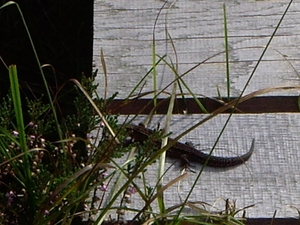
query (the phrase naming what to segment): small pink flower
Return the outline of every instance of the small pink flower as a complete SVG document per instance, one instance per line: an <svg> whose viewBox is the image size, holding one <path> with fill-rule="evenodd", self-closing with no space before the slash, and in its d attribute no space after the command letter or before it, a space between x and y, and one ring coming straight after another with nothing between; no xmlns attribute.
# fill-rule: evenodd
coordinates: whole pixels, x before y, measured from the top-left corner
<svg viewBox="0 0 300 225"><path fill-rule="evenodd" d="M51 213L47 210L45 210L44 213L45 216L47 216Z"/></svg>
<svg viewBox="0 0 300 225"><path fill-rule="evenodd" d="M127 193L131 195L137 193L137 189L135 187L132 186L128 187L128 188L126 192Z"/></svg>
<svg viewBox="0 0 300 225"><path fill-rule="evenodd" d="M13 191L11 191L7 193L6 192L5 196L7 199L7 206L11 206L11 205L14 200L15 195Z"/></svg>
<svg viewBox="0 0 300 225"><path fill-rule="evenodd" d="M86 136L87 139L92 139L92 134L91 133L87 133Z"/></svg>
<svg viewBox="0 0 300 225"><path fill-rule="evenodd" d="M103 184L101 184L99 188L101 191L107 191L108 190L107 185Z"/></svg>
<svg viewBox="0 0 300 225"><path fill-rule="evenodd" d="M35 139L35 135L30 135L30 139Z"/></svg>
<svg viewBox="0 0 300 225"><path fill-rule="evenodd" d="M99 177L99 179L103 179L107 177L108 175L108 173L106 172L102 172Z"/></svg>

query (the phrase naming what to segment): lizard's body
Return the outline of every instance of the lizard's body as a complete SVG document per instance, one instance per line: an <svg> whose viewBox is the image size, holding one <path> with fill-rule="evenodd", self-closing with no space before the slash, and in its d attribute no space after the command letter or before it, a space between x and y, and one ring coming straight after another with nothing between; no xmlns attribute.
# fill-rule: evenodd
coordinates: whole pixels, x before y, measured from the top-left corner
<svg viewBox="0 0 300 225"><path fill-rule="evenodd" d="M209 156L209 154L204 153L187 144L184 144L179 142L175 142L167 151L167 155L171 157L180 158L184 158L189 161L196 162L204 164ZM236 166L242 164L250 158L254 150L255 138L252 141L251 147L249 151L243 155L234 157L230 157L210 156L210 157L206 165L213 167L231 167ZM140 125L135 125L131 124L126 126L127 130L129 130L130 135L135 141L142 142L146 140L154 131L150 129L144 127ZM174 140L169 137L169 141L171 142Z"/></svg>

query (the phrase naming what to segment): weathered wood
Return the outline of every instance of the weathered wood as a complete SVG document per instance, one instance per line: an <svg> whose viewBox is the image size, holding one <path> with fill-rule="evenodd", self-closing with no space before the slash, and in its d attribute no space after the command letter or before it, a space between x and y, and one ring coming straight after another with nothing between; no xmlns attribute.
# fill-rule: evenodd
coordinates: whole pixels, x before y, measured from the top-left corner
<svg viewBox="0 0 300 225"><path fill-rule="evenodd" d="M167 5L162 11L156 25L155 36L156 54L162 56L167 54L166 61L176 63L176 59L170 41L166 40L165 28L166 26L173 40L178 58L178 73L181 74L210 57L213 57L185 76L184 80L192 91L196 94L202 94L206 96L217 96L217 86L222 95L226 95L226 76L224 48L223 13L222 9L223 1L178 1L173 8L168 10ZM118 98L125 98L152 66L152 53L153 27L159 11L163 4L163 1L130 1L129 5L123 0L111 1L95 1L95 17L94 58L97 67L101 69L100 58L100 48L103 48L108 70L108 91L109 95L117 91L119 92ZM289 1L226 1L229 42L231 96L236 97L243 88L263 50L280 19ZM300 40L298 37L300 29L298 25L300 23L299 12L299 3L295 2L290 9L247 89L247 93L266 87L299 83L297 72L300 68L298 48ZM162 89L174 79L174 73L162 62L158 68L157 88ZM136 92L153 90L151 77L149 75L144 86L139 88ZM100 84L99 94L103 95L104 89L104 77L101 71L97 79ZM279 94L289 94L287 91Z"/></svg>
<svg viewBox="0 0 300 225"><path fill-rule="evenodd" d="M300 119L298 114L277 114L259 114L234 115L228 125L215 153L222 155L242 154L249 148L252 138L256 138L256 150L247 165L224 171L205 169L191 197L192 201L202 201L222 206L218 209L224 209L224 202L217 199L224 198L237 199L237 208L255 204L255 206L246 210L248 217L272 217L276 209L279 217L299 216L291 206L299 207L299 162L300 154L299 123ZM182 78L194 93L210 97L217 96L217 86L222 96L226 96L226 69L224 49L223 13L223 0L209 1L179 0L172 8L168 9L172 2L168 2L157 21L155 32L156 53L160 56L167 55L166 61L176 63L176 54L178 58L178 74L182 74L198 64L200 65ZM99 96L105 96L105 78L101 70L100 49L103 49L107 67L108 96L119 91L118 98L124 99L152 67L153 26L158 13L164 2L156 0L146 1L133 0L129 2L125 0L103 1L95 1L95 15L94 58L95 66L100 69L97 79L99 83ZM235 97L240 94L286 7L289 1L226 0L230 53L230 86L231 96ZM266 87L284 85L299 85L298 72L300 68L299 52L300 40L299 14L300 4L295 0L247 88L245 94ZM199 127L195 132L186 136L183 141L191 141L196 144L201 143L200 149L210 148L214 143L226 120L228 115L221 115ZM175 136L197 122L206 115L175 115L172 119L171 130ZM157 67L158 77L157 89L162 89L174 80L174 74L164 62ZM165 193L167 207L180 202L176 186ZM153 91L152 77L149 75L134 93L138 94ZM180 195L186 196L197 175L191 174L189 178L181 182ZM175 166L165 180L167 182L179 175L179 168ZM271 95L298 95L298 91L271 92ZM164 121L163 116L155 118L152 124L155 128L159 122L163 127ZM176 51L175 55L170 40L166 40L166 27L172 38ZM150 175L149 185L154 185L156 174ZM149 167L147 171L156 171L158 167ZM198 164L194 170L198 171L202 168ZM151 93L145 97L151 98L154 94ZM164 98L169 95L158 96Z"/></svg>
<svg viewBox="0 0 300 225"><path fill-rule="evenodd" d="M204 201L215 206L211 210L216 211L224 209L225 205L224 199L236 200L236 208L242 208L255 204L246 210L246 216L251 218L260 217L272 217L277 209L277 218L284 217L298 217L297 211L293 207L299 208L299 200L300 187L298 181L300 177L299 166L300 151L299 131L300 122L299 114L275 113L273 114L236 114L232 116L213 154L219 156L232 156L241 155L249 150L252 138L255 138L255 150L251 158L243 165L225 170L206 167L198 180L189 201ZM200 150L209 151L217 139L229 115L222 114L201 125L181 139L183 143L187 141L192 142ZM196 174L190 173L188 178L181 181L178 189L177 184L169 188L164 194L167 208L180 202L179 194L183 199L188 193L203 165L193 164ZM207 116L206 115L173 115L170 130L174 138ZM180 175L180 162L168 158L166 168L172 165L164 179L165 184ZM147 167L148 185L155 187L157 164ZM154 116L152 123L147 127L156 129L159 124L162 129L165 119L164 115ZM138 196L133 196L131 206L139 209ZM135 118L134 123L145 122L146 115Z"/></svg>

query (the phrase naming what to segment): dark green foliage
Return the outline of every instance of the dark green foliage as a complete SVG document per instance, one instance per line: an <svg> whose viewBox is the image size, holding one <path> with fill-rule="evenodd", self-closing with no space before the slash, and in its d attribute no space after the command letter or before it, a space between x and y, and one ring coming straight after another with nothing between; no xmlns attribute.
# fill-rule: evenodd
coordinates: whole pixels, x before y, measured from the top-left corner
<svg viewBox="0 0 300 225"><path fill-rule="evenodd" d="M0 191L4 194L0 196L0 210L1 224L34 224L28 215L28 212L35 216L38 224L44 221L56 221L64 217L57 216L62 214L61 210L70 215L76 213L83 205L88 195L89 185L93 185L98 183L102 184L104 178L99 176L107 170L104 168L91 171L88 177L83 176L86 172L81 176L75 175L89 166L86 165L92 165L96 163L107 162L115 156L121 156L124 152L124 147L115 145L117 148L111 148L113 142L108 136L99 134L99 141L96 145L91 138L91 132L97 128L101 121L100 117L96 114L95 110L80 90L76 88L76 96L74 102L75 109L71 115L61 118L61 126L64 140L57 139L55 121L51 110L49 104L45 104L41 98L34 100L27 100L25 105L27 109L25 113L31 122L25 125L25 130L28 148L30 152L29 162L31 174L31 184L34 191L34 199L30 200L35 203L37 211L33 212L29 205L28 200L27 189L18 177L22 175L25 168L21 161L22 151L18 145L18 133L13 118L14 112L12 108L12 102L10 94L0 102L1 109L0 114L0 160L2 164L0 167ZM93 84L96 73L90 78L83 77L81 84L92 97L95 93L97 85ZM106 117L112 127L118 130L117 117L107 115ZM121 141L125 138L125 130L117 132ZM77 199L75 203L71 206L66 203L72 199ZM97 100L99 106L110 101ZM51 208L51 215L57 215L51 219L44 215L49 214ZM60 199L63 195L67 195L69 200ZM53 195L56 189L62 190ZM67 192L73 189L78 191ZM113 152L121 150L116 154ZM83 179L79 183L78 179Z"/></svg>
<svg viewBox="0 0 300 225"><path fill-rule="evenodd" d="M2 98L2 101L0 101L0 127L2 127L7 128L9 125L11 120L12 120L14 113L12 107L12 100L9 94L8 96L7 94L6 98Z"/></svg>

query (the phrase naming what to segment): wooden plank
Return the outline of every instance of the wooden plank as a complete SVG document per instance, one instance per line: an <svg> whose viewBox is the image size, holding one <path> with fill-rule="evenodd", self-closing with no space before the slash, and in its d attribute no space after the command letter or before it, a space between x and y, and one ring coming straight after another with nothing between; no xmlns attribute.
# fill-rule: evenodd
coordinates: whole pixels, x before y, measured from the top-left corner
<svg viewBox="0 0 300 225"><path fill-rule="evenodd" d="M224 171L217 171L207 168L201 176L190 200L207 202L213 204L220 198L236 199L239 207L255 204L253 208L247 209L247 217L273 217L274 209L278 211L278 217L289 217L298 216L291 206L299 207L299 162L299 114L264 113L260 114L234 114L214 154L227 155L239 155L247 150L252 139L256 138L256 150L252 158L244 166ZM121 110L118 102L127 97L152 67L153 24L164 1L145 1L133 0L129 2L124 0L95 0L95 11L94 63L100 70L96 81L99 85L98 94L102 97L106 91L108 96L118 91L118 99L110 107L111 112L129 113L127 106ZM222 96L227 96L227 85L225 67L223 23L222 7L224 1L219 0L213 1L205 0L201 1L183 0L177 2L173 8L168 9L172 2L167 3L156 23L155 36L156 54L160 56L167 55L166 59L168 63L178 61L178 74L182 74L197 65L199 66L187 73L183 78L188 87L198 96L217 96L217 87ZM230 51L230 91L232 97L236 97L241 93L261 54L289 1L282 0L266 1L244 0L226 0ZM299 85L300 56L299 58L300 34L300 3L294 2L247 88L245 94L265 87L285 85ZM253 99L251 104L240 105L244 112L260 112L283 111L289 108L294 112L298 111L296 97L287 97L291 95L298 96L298 91L273 92L267 96L280 96L281 100L259 102L265 97ZM210 148L216 139L228 115L222 114L200 127L193 133L188 134L182 141L191 141L196 144L201 143L201 149ZM189 114L187 115L173 115L171 130L175 136L205 116L200 114ZM164 62L157 66L157 89L162 89L174 80L174 74ZM150 73L141 83L133 94L147 93L153 91L153 81ZM166 191L166 205L171 206L179 202L177 187ZM186 195L195 180L195 174L190 174L189 179L182 182L180 194ZM106 78L101 72L100 53L101 47L103 49L108 71ZM146 100L131 102L130 109L134 112L139 112ZM164 115L157 115L152 123L152 128L164 123ZM175 167L165 181L167 182L179 175L179 168ZM170 43L166 38L166 25L176 48L176 55ZM154 185L156 173L149 174L149 185ZM189 101L188 112L197 113L196 108ZM186 107L180 103L177 112L181 113ZM169 97L168 93L157 97L162 99ZM149 167L148 171L156 171L157 167ZM144 121L136 118L134 124ZM196 165L196 171L200 171L201 165ZM137 197L132 204L139 202ZM139 208L139 203L132 208ZM166 91L171 92L170 87ZM169 161L171 165L175 161Z"/></svg>
<svg viewBox="0 0 300 225"><path fill-rule="evenodd" d="M205 168L194 188L189 201L202 201L215 206L210 209L216 211L224 210L225 204L224 200L229 199L236 202L236 208L240 209L251 205L255 206L246 209L246 217L253 218L271 218L277 209L276 218L289 217L298 217L296 209L300 207L298 199L300 191L299 181L300 175L299 167L300 149L299 129L300 125L299 114L275 113L271 114L233 114L213 153L218 156L234 156L241 155L249 149L253 138L255 138L255 150L251 158L244 165L227 169ZM180 141L184 143L188 141L193 143L197 149L208 152L217 139L228 117L228 114L222 114L208 121L183 137ZM179 203L190 192L202 165L194 163L196 173L189 173L188 177L169 188L164 194L167 208ZM202 120L207 115L173 115L170 128L171 136L175 137ZM166 168L171 167L164 179L165 185L180 175L180 161L168 158ZM157 163L147 167L147 185L155 186L157 178ZM148 128L163 128L165 121L165 115L156 115L152 120ZM130 207L141 208L138 195L133 197ZM144 123L148 116L144 115L134 119L134 124ZM121 116L119 120L125 119L128 121L131 117ZM194 213L192 210L187 212ZM121 165L125 160L120 162Z"/></svg>
<svg viewBox="0 0 300 225"><path fill-rule="evenodd" d="M205 96L217 96L217 86L223 96L227 94L226 87L226 77L224 47L224 42L222 1L177 1L174 8L168 9L168 5L163 9L156 24L155 35L156 54L162 56L167 54L166 61L176 63L176 58L169 40L166 40L165 27L167 26L174 43L178 59L178 73L181 74L187 71L197 64L201 63L198 67L184 76L184 80L189 88L196 94L201 94ZM163 1L141 1L133 0L128 4L123 0L111 1L95 1L95 17L94 56L95 66L101 69L100 58L100 48L103 48L107 66L108 95L119 92L118 98L124 98L133 89L152 66L153 27L159 11L163 4ZM263 1L243 0L242 2L236 1L226 1L228 22L230 53L230 70L231 96L236 97L240 93L253 70L264 47L268 41L289 1ZM246 93L252 92L265 87L284 85L294 85L299 83L300 58L298 53L300 44L299 11L299 3L295 1L290 9L253 78L247 88ZM174 74L170 71L165 63L161 63L157 68L157 88L162 89L174 79ZM152 78L150 74L145 80L142 86L137 89L136 94L153 90ZM100 72L97 81L100 85L99 92L102 96L105 89L104 83L106 78ZM297 91L285 91L279 95L299 94ZM210 57L212 58L204 62L202 62ZM277 92L270 95L278 95Z"/></svg>
<svg viewBox="0 0 300 225"><path fill-rule="evenodd" d="M260 218L248 218L246 224L247 225L271 225L269 224L276 225L297 225L299 224L299 220L294 218Z"/></svg>
<svg viewBox="0 0 300 225"><path fill-rule="evenodd" d="M248 219L244 222L245 224L246 225L288 225L299 225L299 221L298 219L290 218L273 218L275 219L269 218L246 218ZM136 221L128 221L128 225L140 225L140 222ZM194 225L197 223L182 222L181 225ZM102 223L104 224L102 225L112 225L112 222L108 221L106 221ZM170 222L172 222L171 220Z"/></svg>

